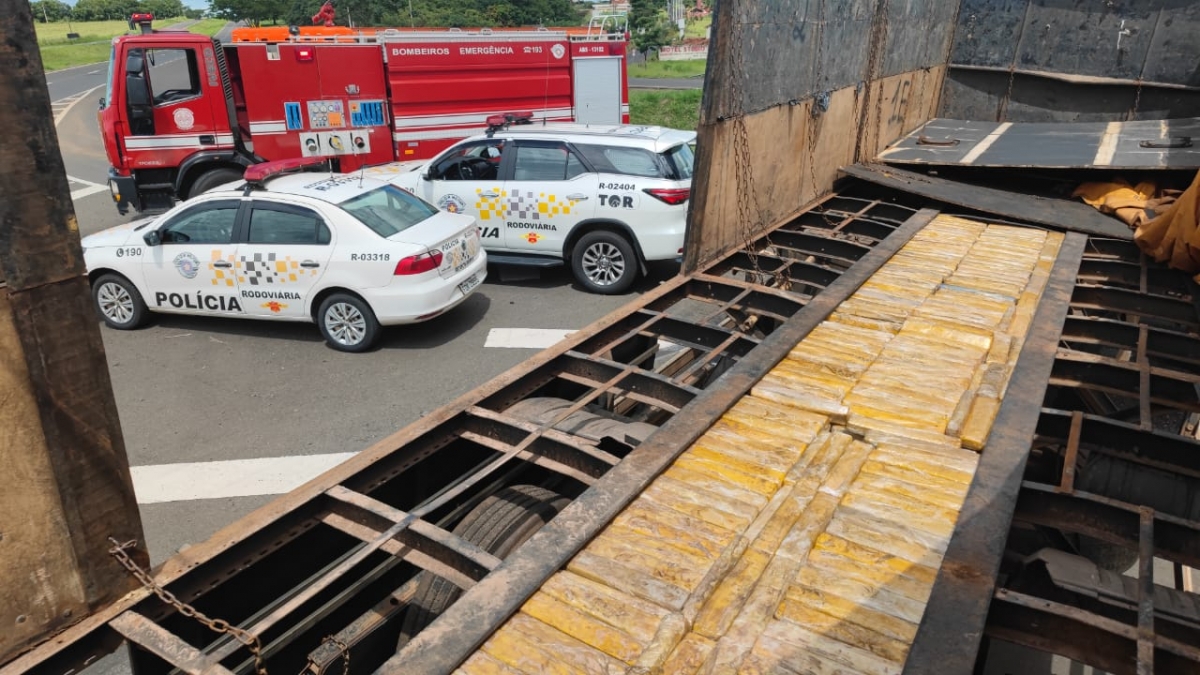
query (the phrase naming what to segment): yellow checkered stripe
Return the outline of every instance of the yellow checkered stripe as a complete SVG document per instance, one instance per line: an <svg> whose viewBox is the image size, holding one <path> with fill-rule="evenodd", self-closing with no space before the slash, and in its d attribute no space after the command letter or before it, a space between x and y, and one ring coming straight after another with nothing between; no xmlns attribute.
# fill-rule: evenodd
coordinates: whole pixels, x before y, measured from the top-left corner
<svg viewBox="0 0 1200 675"><path fill-rule="evenodd" d="M1063 237L1059 234L940 216L931 222L719 420L477 650L457 672L472 675L487 673L900 673L995 417Z"/></svg>

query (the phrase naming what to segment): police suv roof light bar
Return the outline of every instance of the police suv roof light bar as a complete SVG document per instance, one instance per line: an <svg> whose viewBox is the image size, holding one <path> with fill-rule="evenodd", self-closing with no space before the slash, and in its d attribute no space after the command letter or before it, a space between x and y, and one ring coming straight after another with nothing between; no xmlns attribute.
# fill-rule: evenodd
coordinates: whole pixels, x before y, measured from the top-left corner
<svg viewBox="0 0 1200 675"><path fill-rule="evenodd" d="M527 125L532 123L533 112L517 112L492 115L487 117L486 122L488 126L486 133L487 137L492 137L496 131L506 129L512 125Z"/></svg>

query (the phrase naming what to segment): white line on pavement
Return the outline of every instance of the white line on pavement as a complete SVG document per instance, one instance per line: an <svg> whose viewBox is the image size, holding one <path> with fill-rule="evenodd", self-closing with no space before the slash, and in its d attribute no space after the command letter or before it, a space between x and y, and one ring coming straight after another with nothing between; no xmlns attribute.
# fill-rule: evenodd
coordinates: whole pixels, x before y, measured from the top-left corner
<svg viewBox="0 0 1200 675"><path fill-rule="evenodd" d="M55 115L55 125L61 122L72 109L81 101L93 92L105 86L103 83L73 96L62 99L54 103L67 103L65 107Z"/></svg>
<svg viewBox="0 0 1200 675"><path fill-rule="evenodd" d="M138 504L152 504L196 500L285 494L352 457L355 452L299 456L140 466L130 468Z"/></svg>
<svg viewBox="0 0 1200 675"><path fill-rule="evenodd" d="M93 184L89 186L77 190L73 190L70 194L72 200L76 200L95 194L102 192L108 189L107 186Z"/></svg>
<svg viewBox="0 0 1200 675"><path fill-rule="evenodd" d="M494 348L507 348L544 349L557 343L575 331L574 330L554 329L500 328L491 328L485 342L485 347Z"/></svg>

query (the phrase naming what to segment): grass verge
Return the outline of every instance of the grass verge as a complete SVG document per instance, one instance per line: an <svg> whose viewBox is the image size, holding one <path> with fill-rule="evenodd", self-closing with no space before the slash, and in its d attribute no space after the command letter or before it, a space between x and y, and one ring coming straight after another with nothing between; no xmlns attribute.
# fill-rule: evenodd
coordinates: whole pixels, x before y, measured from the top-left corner
<svg viewBox="0 0 1200 675"><path fill-rule="evenodd" d="M703 75L706 68L706 59L698 60L674 61L650 61L628 65L628 76L632 78L662 79L667 78L685 78Z"/></svg>
<svg viewBox="0 0 1200 675"><path fill-rule="evenodd" d="M630 117L632 124L655 125L684 130L696 130L698 123L702 91L698 89L672 91L636 90L630 92Z"/></svg>
<svg viewBox="0 0 1200 675"><path fill-rule="evenodd" d="M189 27L188 31L199 34L213 36L225 27L228 22L224 19L209 18L201 20Z"/></svg>
<svg viewBox="0 0 1200 675"><path fill-rule="evenodd" d="M35 28L42 57L44 70L48 72L81 65L107 61L109 57L112 38L129 32L128 22L120 20L105 21L37 23ZM160 26L168 26L186 20L182 18L167 18L154 22ZM75 33L79 35L78 39L68 40L67 33Z"/></svg>

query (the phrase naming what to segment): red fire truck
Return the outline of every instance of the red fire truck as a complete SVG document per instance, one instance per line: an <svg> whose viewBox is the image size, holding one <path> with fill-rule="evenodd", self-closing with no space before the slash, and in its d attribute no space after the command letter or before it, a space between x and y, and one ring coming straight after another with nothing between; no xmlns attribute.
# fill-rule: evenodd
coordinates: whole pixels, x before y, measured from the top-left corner
<svg viewBox="0 0 1200 675"><path fill-rule="evenodd" d="M175 202L240 177L245 167L258 162L299 157L328 156L340 172L391 161L429 158L455 141L485 130L488 116L516 111L532 112L534 123L544 120L608 124L628 122L626 63L627 34L623 24L610 21L583 28L560 30L535 29L475 30L356 29L320 26L234 29L232 44L192 33L156 31L113 39L107 94L100 103L99 122L110 164L109 185L120 212L168 209Z"/></svg>

